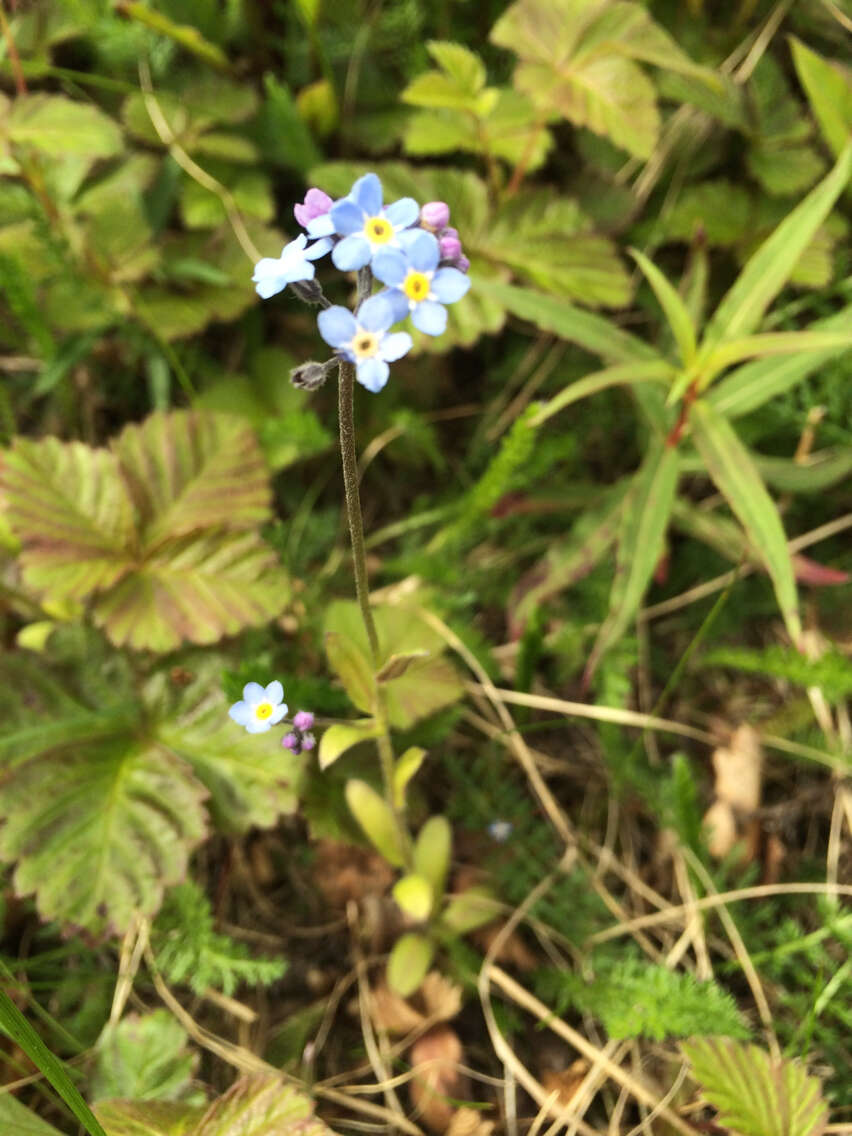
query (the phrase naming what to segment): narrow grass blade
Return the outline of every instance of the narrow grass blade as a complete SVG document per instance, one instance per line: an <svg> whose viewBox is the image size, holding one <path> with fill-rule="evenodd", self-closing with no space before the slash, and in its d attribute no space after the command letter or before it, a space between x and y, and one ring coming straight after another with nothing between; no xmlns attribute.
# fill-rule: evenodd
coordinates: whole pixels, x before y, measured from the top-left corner
<svg viewBox="0 0 852 1136"><path fill-rule="evenodd" d="M760 556L772 580L781 612L793 642L798 645L801 629L794 569L781 519L776 507L765 487L751 455L728 421L703 399L693 403L690 418L695 444L704 460L710 476L743 526L753 547Z"/></svg>
<svg viewBox="0 0 852 1136"><path fill-rule="evenodd" d="M594 373L572 383L547 402L529 424L536 428L566 407L586 397L613 386L655 381L664 383L676 373L675 369L670 363L651 361L619 364Z"/></svg>
<svg viewBox="0 0 852 1136"><path fill-rule="evenodd" d="M683 299L659 268L647 257L637 249L631 248L630 253L636 261L652 288L662 308L678 347L682 363L686 368L690 365L696 353L696 329L692 318Z"/></svg>

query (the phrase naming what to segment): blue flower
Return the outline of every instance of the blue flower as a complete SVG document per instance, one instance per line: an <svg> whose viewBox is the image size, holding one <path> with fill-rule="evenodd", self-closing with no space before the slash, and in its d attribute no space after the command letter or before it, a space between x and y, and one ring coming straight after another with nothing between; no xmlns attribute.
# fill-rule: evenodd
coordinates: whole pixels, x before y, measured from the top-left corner
<svg viewBox="0 0 852 1136"><path fill-rule="evenodd" d="M382 389L387 381L389 370L388 364L406 355L412 344L411 336L404 332L386 334L391 325L395 322L393 308L383 294L368 298L361 304L356 316L343 306L333 306L321 312L318 317L319 330L324 340L343 357L356 365L358 382L374 393Z"/></svg>
<svg viewBox="0 0 852 1136"><path fill-rule="evenodd" d="M310 262L324 255L332 246L332 241L328 238L319 239L306 248L307 237L303 234L285 246L279 258L263 258L257 263L252 280L260 297L266 299L282 291L288 283L314 279L316 267Z"/></svg>
<svg viewBox="0 0 852 1136"><path fill-rule="evenodd" d="M376 253L372 267L373 274L390 288L385 294L393 307L395 322L410 314L415 327L432 337L444 333L447 322L447 311L442 305L458 301L470 288L470 279L456 268L448 267L438 268L441 254L438 240L429 232L417 231L404 236L401 248L385 248Z"/></svg>
<svg viewBox="0 0 852 1136"><path fill-rule="evenodd" d="M272 725L281 721L287 715L288 707L283 701L283 687L279 681L273 681L264 688L259 683L250 682L243 688L243 700L234 703L229 710L229 716L238 724L244 727L248 733L254 734L268 731Z"/></svg>
<svg viewBox="0 0 852 1136"><path fill-rule="evenodd" d="M508 840L512 833L514 828L512 822L504 820L494 820L488 826L488 831L493 840L499 843L503 843Z"/></svg>
<svg viewBox="0 0 852 1136"><path fill-rule="evenodd" d="M413 225L419 218L419 205L411 198L403 198L383 208L383 193L381 183L376 174L370 173L357 180L348 196L338 201L332 206L329 215L334 231L344 238L333 248L332 259L336 267L343 271L351 271L366 266L379 248L397 245L399 231ZM307 228L312 235L322 235L319 231L313 232L314 221Z"/></svg>

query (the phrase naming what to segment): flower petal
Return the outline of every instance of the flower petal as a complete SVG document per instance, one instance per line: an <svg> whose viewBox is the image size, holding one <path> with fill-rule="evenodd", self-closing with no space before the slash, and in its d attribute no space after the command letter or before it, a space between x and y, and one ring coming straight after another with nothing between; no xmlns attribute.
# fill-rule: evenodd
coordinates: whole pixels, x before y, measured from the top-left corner
<svg viewBox="0 0 852 1136"><path fill-rule="evenodd" d="M286 703L281 703L280 705L275 707L268 720L272 724L277 724L285 717L288 711L288 707Z"/></svg>
<svg viewBox="0 0 852 1136"><path fill-rule="evenodd" d="M257 277L257 269L255 274L252 278L257 293L262 299L267 299L284 290L288 282L280 273L274 274L270 273L261 277Z"/></svg>
<svg viewBox="0 0 852 1136"><path fill-rule="evenodd" d="M283 687L280 681L275 680L266 686L265 691L265 700L271 703L275 706L282 703L284 695Z"/></svg>
<svg viewBox="0 0 852 1136"><path fill-rule="evenodd" d="M253 711L246 701L238 701L230 707L228 713L230 718L238 724L245 727L253 717Z"/></svg>
<svg viewBox="0 0 852 1136"><path fill-rule="evenodd" d="M329 214L334 227L334 231L344 236L363 231L365 217L362 209L353 201L348 198L343 198L332 206Z"/></svg>
<svg viewBox="0 0 852 1136"><path fill-rule="evenodd" d="M269 719L263 719L263 720L255 718L246 725L247 732L251 734L256 734L268 731L271 727L271 723Z"/></svg>
<svg viewBox="0 0 852 1136"><path fill-rule="evenodd" d="M368 216L375 216L379 214L382 207L383 195L381 183L376 173L368 173L355 182L349 196Z"/></svg>
<svg viewBox="0 0 852 1136"><path fill-rule="evenodd" d="M400 249L384 248L375 254L371 265L373 274L381 282L390 285L400 285L404 279L407 271L407 262L405 254Z"/></svg>
<svg viewBox="0 0 852 1136"><path fill-rule="evenodd" d="M335 224L331 217L331 213L325 213L311 220L305 227L309 236L314 237L329 236L336 232Z"/></svg>
<svg viewBox="0 0 852 1136"><path fill-rule="evenodd" d="M395 229L405 228L413 224L418 219L420 210L419 206L413 198L403 198L385 207L385 216Z"/></svg>
<svg viewBox="0 0 852 1136"><path fill-rule="evenodd" d="M408 299L400 289L395 288L391 289L386 289L377 295L387 300L391 307L393 315L392 323L396 323L407 318L409 311L409 303Z"/></svg>
<svg viewBox="0 0 852 1136"><path fill-rule="evenodd" d="M303 233L283 247L281 255L282 260L292 257L299 260L301 252L304 248L307 242L307 236Z"/></svg>
<svg viewBox="0 0 852 1136"><path fill-rule="evenodd" d="M333 243L330 238L326 237L317 240L313 243L305 250L303 255L306 260L312 261L326 254L331 248Z"/></svg>
<svg viewBox="0 0 852 1136"><path fill-rule="evenodd" d="M419 330L431 336L439 336L445 331L447 323L447 311L442 305L431 300L425 300L417 305L412 313L412 321L415 327Z"/></svg>
<svg viewBox="0 0 852 1136"><path fill-rule="evenodd" d="M261 702L265 699L265 688L256 682L250 682L243 687L243 698L250 706L255 705Z"/></svg>
<svg viewBox="0 0 852 1136"><path fill-rule="evenodd" d="M357 326L355 318L349 310L338 304L318 313L318 326L321 336L330 346L338 348L348 344L357 333Z"/></svg>
<svg viewBox="0 0 852 1136"><path fill-rule="evenodd" d="M358 364L356 376L358 382L371 392L376 393L384 387L387 381L389 373L389 368L387 363L377 358L373 357Z"/></svg>
<svg viewBox="0 0 852 1136"><path fill-rule="evenodd" d="M450 267L438 269L432 280L432 293L441 303L452 303L464 296L471 286L471 279L457 269Z"/></svg>
<svg viewBox="0 0 852 1136"><path fill-rule="evenodd" d="M412 337L406 332L394 332L383 337L380 347L380 355L387 362L395 361L405 355L410 349L412 345Z"/></svg>
<svg viewBox="0 0 852 1136"><path fill-rule="evenodd" d="M415 236L406 241L405 247L410 265L418 272L426 273L434 271L437 267L440 256L438 240L431 234L422 230L416 232Z"/></svg>
<svg viewBox="0 0 852 1136"><path fill-rule="evenodd" d="M334 248L332 252L332 260L335 266L342 271L351 271L363 267L369 263L371 254L370 245L363 236L357 234L344 237Z"/></svg>
<svg viewBox="0 0 852 1136"><path fill-rule="evenodd" d="M358 325L366 330L374 332L387 330L393 322L393 310L390 304L383 294L380 293L365 300L358 309L357 316Z"/></svg>

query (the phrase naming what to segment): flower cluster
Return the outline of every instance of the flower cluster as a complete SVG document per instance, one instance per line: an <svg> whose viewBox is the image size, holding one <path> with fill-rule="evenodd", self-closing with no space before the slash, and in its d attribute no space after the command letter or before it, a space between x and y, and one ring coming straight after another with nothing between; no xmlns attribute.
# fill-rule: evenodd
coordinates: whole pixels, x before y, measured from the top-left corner
<svg viewBox="0 0 852 1136"><path fill-rule="evenodd" d="M243 699L233 704L229 710L229 717L249 733L256 734L268 731L273 726L285 720L288 713L288 705L283 701L284 695L282 684L276 680L264 687L255 682L250 682L243 688ZM282 745L296 754L313 749L316 743L312 730L315 720L312 712L299 710L292 718L289 731L282 740Z"/></svg>
<svg viewBox="0 0 852 1136"><path fill-rule="evenodd" d="M388 380L389 364L407 354L413 342L407 331L390 331L392 326L410 316L414 328L433 337L443 333L447 324L447 305L458 301L470 288L469 261L464 255L457 230L449 226L450 210L445 202L429 202L421 208L414 199L406 197L385 206L381 181L371 172L357 180L347 196L335 201L318 188L309 189L303 202L293 207L296 220L307 231L285 247L279 259L265 258L258 262L253 278L258 294L265 299L292 285L315 280L315 261L330 251L333 264L342 271L368 270L385 288L364 300L354 313L342 306L329 306L318 288L316 300L324 306L318 317L319 333L341 358L355 364L357 381L373 393L382 389Z"/></svg>

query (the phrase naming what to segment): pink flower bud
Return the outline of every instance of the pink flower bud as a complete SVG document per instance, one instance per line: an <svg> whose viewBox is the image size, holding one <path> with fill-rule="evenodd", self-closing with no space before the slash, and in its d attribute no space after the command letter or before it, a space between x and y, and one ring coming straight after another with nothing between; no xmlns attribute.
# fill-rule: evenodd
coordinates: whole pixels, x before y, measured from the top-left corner
<svg viewBox="0 0 852 1136"><path fill-rule="evenodd" d="M454 261L461 255L462 251L461 243L457 236L442 236L439 242L440 254L442 260L450 260Z"/></svg>
<svg viewBox="0 0 852 1136"><path fill-rule="evenodd" d="M287 733L282 739L282 746L295 753L300 752L300 742L298 737L293 733Z"/></svg>
<svg viewBox="0 0 852 1136"><path fill-rule="evenodd" d="M311 733L306 733L302 740L302 749L305 751L309 751L315 748L316 742L314 735Z"/></svg>
<svg viewBox="0 0 852 1136"><path fill-rule="evenodd" d="M320 189L313 187L306 192L304 204L295 204L294 209L294 214L297 221L301 226L306 227L310 221L329 212L333 203L332 198Z"/></svg>
<svg viewBox="0 0 852 1136"><path fill-rule="evenodd" d="M461 273L467 273L470 266L470 261L466 256L460 255L455 262L455 266Z"/></svg>
<svg viewBox="0 0 852 1136"><path fill-rule="evenodd" d="M443 202L437 201L427 203L421 208L420 215L420 220L422 227L432 231L440 231L447 225L450 214L449 206Z"/></svg>
<svg viewBox="0 0 852 1136"><path fill-rule="evenodd" d="M441 238L445 237L449 237L458 238L459 234L457 229L453 227L446 227L440 234Z"/></svg>
<svg viewBox="0 0 852 1136"><path fill-rule="evenodd" d="M314 713L300 710L293 716L293 726L297 729L303 731L308 731L314 726Z"/></svg>

